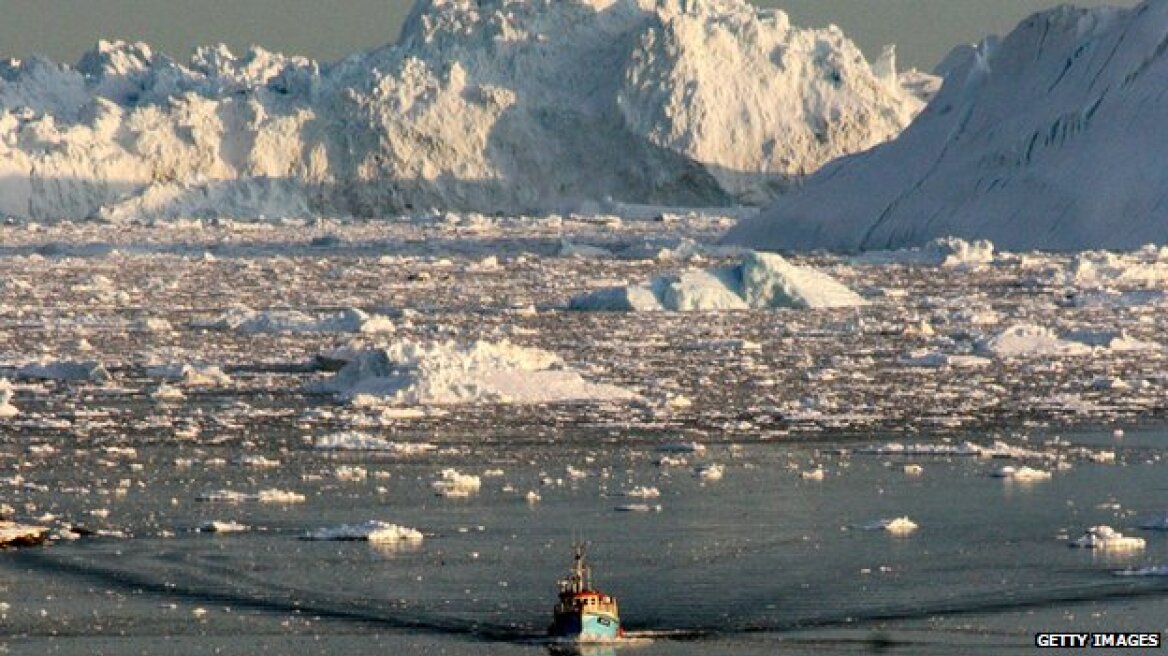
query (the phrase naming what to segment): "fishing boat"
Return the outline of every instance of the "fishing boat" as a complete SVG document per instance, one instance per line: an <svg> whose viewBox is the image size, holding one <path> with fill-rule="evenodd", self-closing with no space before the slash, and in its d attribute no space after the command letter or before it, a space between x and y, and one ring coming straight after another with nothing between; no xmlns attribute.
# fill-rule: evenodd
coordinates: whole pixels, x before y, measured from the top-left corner
<svg viewBox="0 0 1168 656"><path fill-rule="evenodd" d="M550 635L557 638L576 640L583 642L612 640L623 636L616 599L592 588L590 568L585 565L585 546L579 543L574 546L574 560L572 568L567 576L559 581L559 600L554 609L554 619L548 630Z"/></svg>

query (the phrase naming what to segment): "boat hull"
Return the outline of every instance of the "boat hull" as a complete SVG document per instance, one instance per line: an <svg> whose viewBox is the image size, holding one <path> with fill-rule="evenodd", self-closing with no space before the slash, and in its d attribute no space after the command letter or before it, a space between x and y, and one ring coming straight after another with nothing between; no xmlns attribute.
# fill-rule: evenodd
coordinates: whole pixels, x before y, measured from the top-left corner
<svg viewBox="0 0 1168 656"><path fill-rule="evenodd" d="M557 615L549 630L550 636L587 641L599 641L616 639L620 634L620 623L618 618L605 614L585 612L581 613L569 613Z"/></svg>

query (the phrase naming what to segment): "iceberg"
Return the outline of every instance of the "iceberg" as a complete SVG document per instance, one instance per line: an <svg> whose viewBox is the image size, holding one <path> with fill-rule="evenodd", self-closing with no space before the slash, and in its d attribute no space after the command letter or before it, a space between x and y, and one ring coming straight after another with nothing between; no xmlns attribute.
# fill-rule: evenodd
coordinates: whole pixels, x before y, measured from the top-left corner
<svg viewBox="0 0 1168 656"><path fill-rule="evenodd" d="M569 302L569 309L585 311L696 311L738 310L764 308L796 308L819 309L863 306L867 303L863 298L826 274L810 267L796 265L777 254L748 252L739 265L703 270L694 270L657 278L650 283L602 289L575 296Z"/></svg>
<svg viewBox="0 0 1168 656"><path fill-rule="evenodd" d="M853 156L840 158L818 170L798 189L777 199L756 218L741 223L724 238L727 243L768 250L827 250L851 252L921 246L941 236L989 240L1010 251L1111 249L1126 250L1164 241L1163 206L1168 170L1159 164L1168 144L1163 118L1168 106L1163 90L1168 81L1164 34L1168 26L1168 3L1146 0L1130 8L1076 8L1066 5L1038 13L1022 21L1008 36L961 48L945 64L944 86L926 109L894 140Z"/></svg>
<svg viewBox="0 0 1168 656"><path fill-rule="evenodd" d="M529 404L583 401L626 401L636 398L635 394L614 385L588 382L579 374L569 369L557 355L541 349L520 347L507 342L496 343L480 341L468 344L398 341L385 347L335 353L330 357L344 360L345 364L332 378L313 385L311 391L336 394L340 398L361 404L412 405L431 405L477 403L506 403Z"/></svg>

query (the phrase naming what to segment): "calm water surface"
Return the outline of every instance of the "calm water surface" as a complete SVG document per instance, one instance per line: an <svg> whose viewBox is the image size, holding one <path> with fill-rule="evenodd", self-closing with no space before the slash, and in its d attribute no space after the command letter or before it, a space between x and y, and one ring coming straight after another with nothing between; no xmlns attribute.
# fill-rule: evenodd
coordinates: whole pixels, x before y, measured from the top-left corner
<svg viewBox="0 0 1168 656"><path fill-rule="evenodd" d="M1168 578L1114 577L1115 569L1168 563L1168 535L1138 530L1139 520L1168 511L1168 473L1162 459L1168 435L1161 430L1130 433L1120 441L1107 432L1067 435L1073 443L1118 449L1121 465L1080 462L1047 481L1019 486L989 476L1003 461L937 457L836 456L826 452L855 442L713 444L687 466L661 468L651 443L612 447L566 436L558 443L399 459L363 453L326 454L309 449L273 452L281 467L247 472L169 467L183 447L156 444L139 449L144 484L119 497L86 502L107 507L131 537L90 539L0 554L0 598L5 602L3 643L10 653L109 654L381 653L538 654L550 651L540 640L575 538L588 539L597 586L619 598L626 627L643 637L627 646L586 649L588 654L726 654L1031 652L1035 630L1168 630ZM386 547L357 542L308 542L299 538L310 529L378 518L418 528L428 535L421 544ZM1068 541L1097 523L1148 539L1145 551L1113 556L1068 548ZM198 493L223 488L252 491L267 486L306 492L305 504L283 505L197 503ZM467 499L436 498L429 485L442 467L477 473L500 468L504 475L484 478L482 492ZM41 506L53 507L53 486L74 486L116 473L81 470L66 460L39 473L47 487ZM617 505L643 501L620 495L638 484L660 488L660 512L616 512ZM906 538L860 528L875 520L907 515L921 527ZM255 527L250 532L215 535L191 530L207 519L233 519ZM325 475L341 464L359 465L383 475L348 483ZM704 482L692 474L692 465L710 462L726 466L722 480ZM818 463L827 470L824 481L804 480L798 473ZM80 501L72 495L56 499L61 512ZM924 466L920 477L903 473L907 461ZM534 488L543 498L536 504L522 500ZM588 474L576 480L566 474L569 465Z"/></svg>

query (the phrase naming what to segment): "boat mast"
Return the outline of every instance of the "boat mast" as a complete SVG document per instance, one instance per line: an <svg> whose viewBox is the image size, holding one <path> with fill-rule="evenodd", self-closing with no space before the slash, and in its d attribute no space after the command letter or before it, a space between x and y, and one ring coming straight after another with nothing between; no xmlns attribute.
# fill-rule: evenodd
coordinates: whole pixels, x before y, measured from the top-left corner
<svg viewBox="0 0 1168 656"><path fill-rule="evenodd" d="M577 585L577 592L591 588L590 581L590 570L584 563L585 547L584 543L576 543L574 546L574 563L572 577Z"/></svg>

